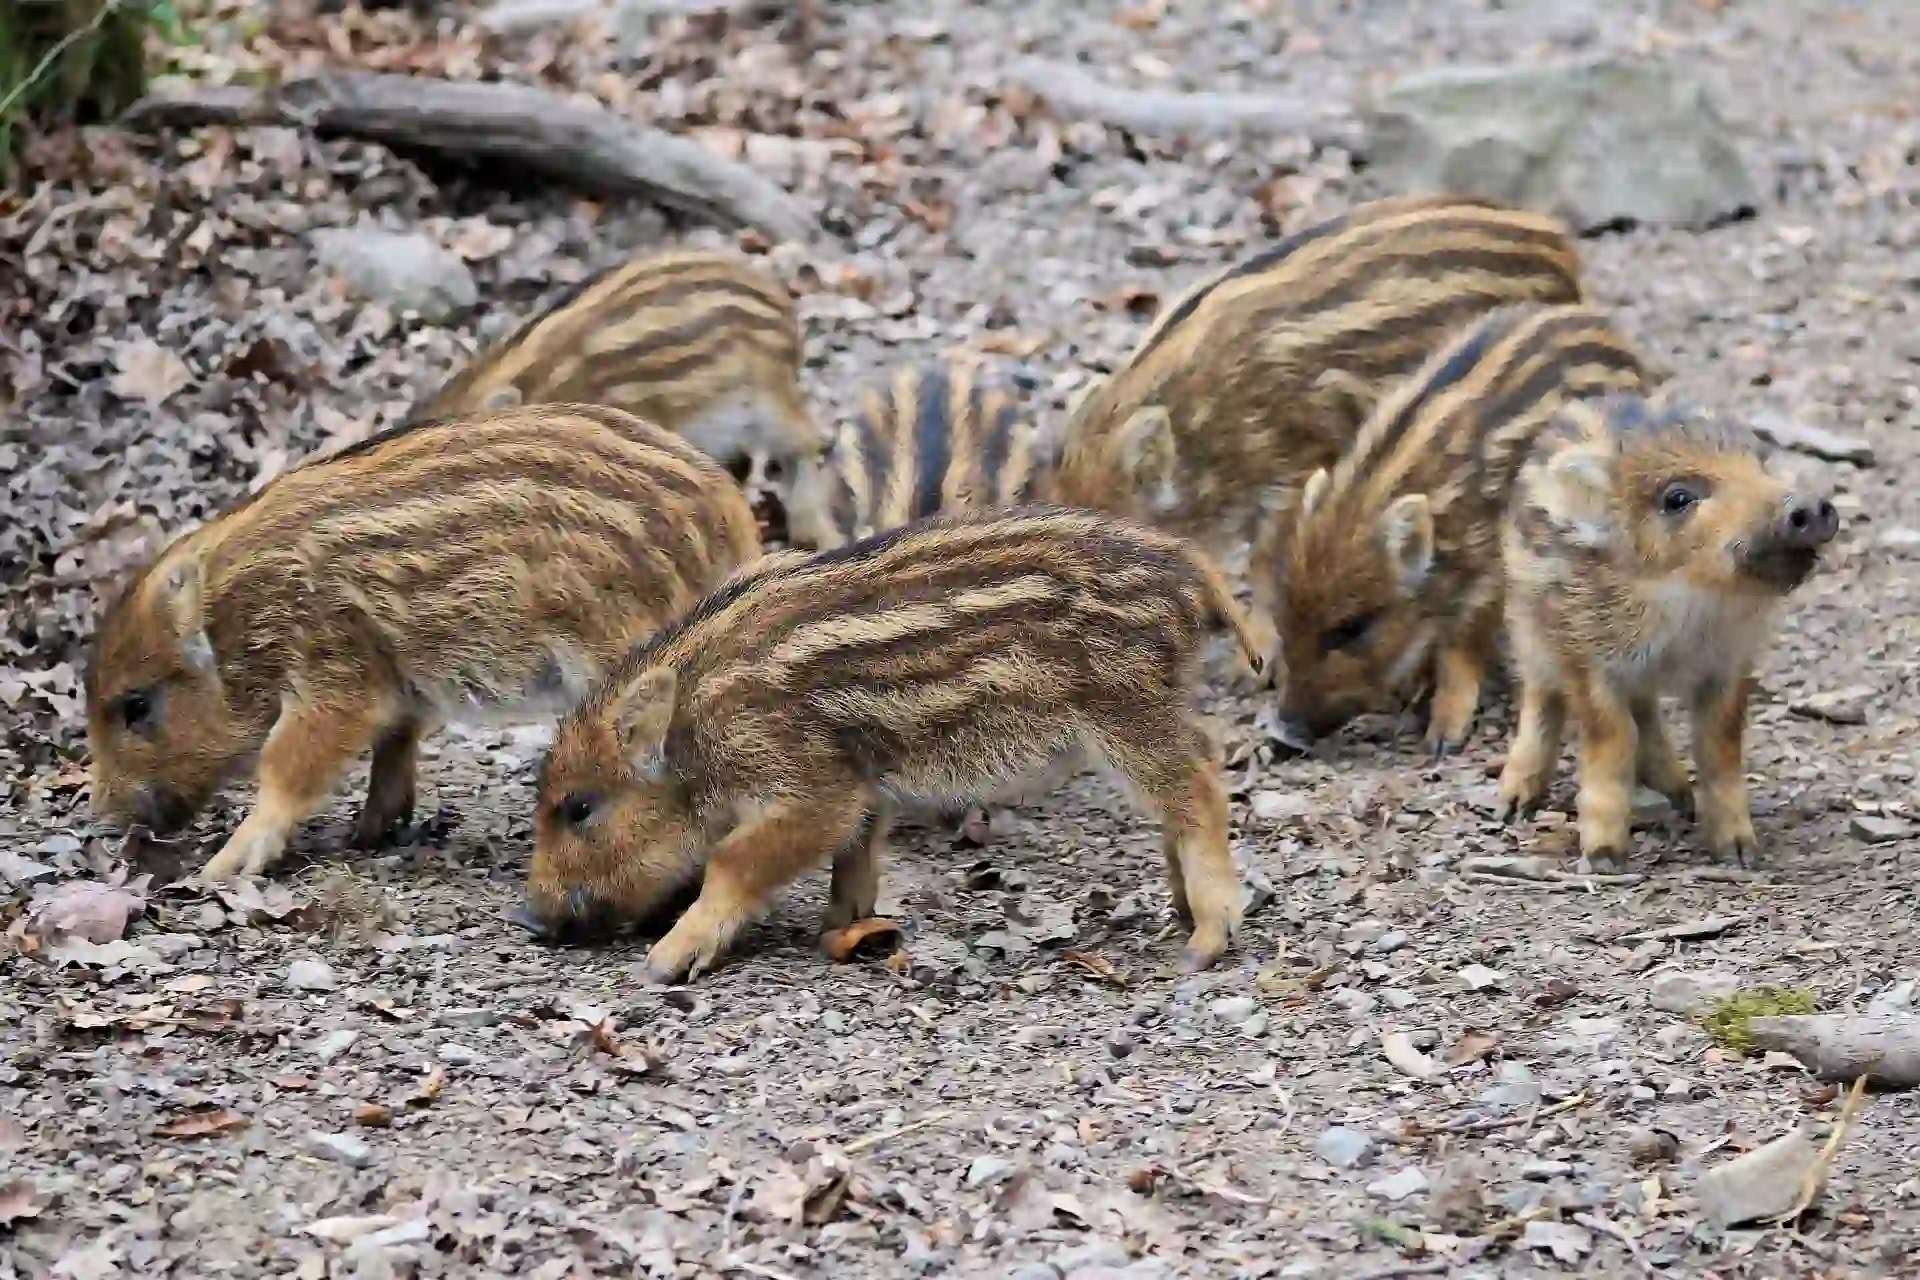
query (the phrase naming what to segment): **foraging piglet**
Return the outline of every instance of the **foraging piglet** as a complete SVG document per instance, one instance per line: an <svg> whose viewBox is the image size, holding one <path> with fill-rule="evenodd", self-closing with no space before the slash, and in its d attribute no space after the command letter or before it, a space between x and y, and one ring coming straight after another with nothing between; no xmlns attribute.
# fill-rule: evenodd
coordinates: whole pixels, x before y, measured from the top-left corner
<svg viewBox="0 0 1920 1280"><path fill-rule="evenodd" d="M286 472L247 501L176 540L128 584L101 619L85 675L95 807L165 830L181 827L215 790L255 759L260 792L254 809L202 872L207 880L264 872L358 756L373 748L371 785L354 837L372 845L412 811L417 742L437 722L476 715L556 713L583 694L593 678L630 646L682 613L760 549L752 514L736 483L687 441L613 408L568 405L515 409L476 419L434 421L396 429Z"/></svg>
<svg viewBox="0 0 1920 1280"><path fill-rule="evenodd" d="M1300 749L1362 712L1384 705L1431 669L1433 688L1427 743L1437 753L1460 747L1472 723L1501 615L1500 525L1517 471L1553 412L1568 399L1644 388L1642 363L1603 313L1584 306L1504 308L1468 326L1383 401L1337 465L1308 479L1270 591L1285 670L1279 722L1282 738Z"/></svg>
<svg viewBox="0 0 1920 1280"><path fill-rule="evenodd" d="M704 251L680 251L635 257L589 276L480 354L415 411L412 421L481 414L513 405L583 403L617 407L680 435L742 479L765 479L783 500L823 447L798 381L803 342L793 299L777 278L733 255Z"/></svg>
<svg viewBox="0 0 1920 1280"><path fill-rule="evenodd" d="M1317 468L1333 466L1386 387L1419 366L1460 325L1507 303L1580 301L1579 259L1563 225L1549 217L1456 197L1405 197L1371 202L1298 232L1252 258L1193 287L1163 313L1117 371L1077 403L1065 429L1054 497L1068 504L1133 516L1193 538L1220 560L1251 538L1255 628L1271 630L1268 563L1301 485Z"/></svg>
<svg viewBox="0 0 1920 1280"><path fill-rule="evenodd" d="M533 860L523 923L549 939L596 934L623 920L643 919L696 880L700 896L648 955L648 974L659 981L711 967L739 930L808 867L834 863L830 927L873 912L880 849L896 800L965 798L1082 745L1114 767L1160 815L1174 907L1193 927L1184 963L1203 968L1222 954L1241 921L1239 883L1228 849L1228 808L1211 739L1191 707L1202 638L1222 623L1247 647L1244 621L1219 573L1183 541L1089 512L1030 506L1003 513L934 518L820 555L780 554L744 570L679 623L635 650L560 727L540 770Z"/></svg>
<svg viewBox="0 0 1920 1280"><path fill-rule="evenodd" d="M1695 813L1712 854L1745 862L1757 853L1743 770L1743 740L1754 667L1769 642L1782 600L1814 572L1821 549L1839 532L1837 510L1824 492L1791 486L1765 468L1757 437L1743 425L1680 406L1655 407L1637 396L1567 404L1538 441L1520 476L1503 528L1508 627L1523 688L1519 723L1498 788L1508 813L1536 805L1547 787L1570 713L1579 739L1578 825L1583 858L1605 867L1626 855L1635 778ZM1691 787L1661 722L1658 699L1675 693L1690 705L1697 779Z"/></svg>
<svg viewBox="0 0 1920 1280"><path fill-rule="evenodd" d="M828 550L936 514L1010 507L1032 500L1052 464L1048 441L1024 407L1016 380L973 357L958 355L903 367L859 390L858 411L840 424L819 465L811 469L788 503L788 525L797 546Z"/></svg>

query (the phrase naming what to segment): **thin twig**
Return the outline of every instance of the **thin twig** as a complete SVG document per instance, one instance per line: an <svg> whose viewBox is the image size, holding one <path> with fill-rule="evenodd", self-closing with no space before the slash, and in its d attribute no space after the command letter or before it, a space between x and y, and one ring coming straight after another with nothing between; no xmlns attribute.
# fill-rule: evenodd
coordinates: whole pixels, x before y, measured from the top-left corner
<svg viewBox="0 0 1920 1280"><path fill-rule="evenodd" d="M1775 1220L1775 1225L1784 1226L1796 1219L1807 1210L1817 1195L1841 1146L1844 1142L1860 1107L1868 1077L1865 1073L1855 1079L1832 1131L1817 1158L1803 1176L1799 1193L1793 1208Z"/></svg>
<svg viewBox="0 0 1920 1280"><path fill-rule="evenodd" d="M1524 1114L1497 1119L1455 1123L1443 1126L1431 1127L1415 1122L1417 1128L1407 1136L1415 1138L1442 1135L1477 1134L1495 1131L1524 1124L1530 1126L1540 1119L1552 1117L1584 1104L1589 1100L1589 1095L1583 1092L1545 1109L1533 1109Z"/></svg>
<svg viewBox="0 0 1920 1280"><path fill-rule="evenodd" d="M1404 1261L1354 1275L1350 1280L1393 1280L1398 1277L1445 1274L1454 1264L1445 1260L1431 1259L1419 1261Z"/></svg>
<svg viewBox="0 0 1920 1280"><path fill-rule="evenodd" d="M907 1134L927 1128L942 1122L956 1114L956 1109L944 1109L915 1121L857 1139L843 1148L843 1153L850 1155L865 1151Z"/></svg>

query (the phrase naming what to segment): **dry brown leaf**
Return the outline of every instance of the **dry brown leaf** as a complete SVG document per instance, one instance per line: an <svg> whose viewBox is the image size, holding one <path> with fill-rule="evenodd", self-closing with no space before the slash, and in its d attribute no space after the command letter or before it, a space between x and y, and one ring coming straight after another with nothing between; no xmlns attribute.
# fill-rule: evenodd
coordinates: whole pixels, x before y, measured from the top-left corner
<svg viewBox="0 0 1920 1280"><path fill-rule="evenodd" d="M30 1179L20 1178L0 1184L0 1228L8 1227L21 1220L38 1217L45 1206L45 1201L34 1183Z"/></svg>
<svg viewBox="0 0 1920 1280"><path fill-rule="evenodd" d="M246 1127L251 1123L247 1117L225 1109L190 1113L154 1129L154 1136L174 1138L195 1138L213 1136Z"/></svg>
<svg viewBox="0 0 1920 1280"><path fill-rule="evenodd" d="M118 396L145 401L150 407L157 407L187 386L192 380L188 366L177 354L146 338L121 345L115 359L118 371L109 382L110 389Z"/></svg>
<svg viewBox="0 0 1920 1280"><path fill-rule="evenodd" d="M416 1091L407 1097L406 1106L417 1108L429 1105L439 1098L446 1084L447 1076L445 1067L435 1065Z"/></svg>
<svg viewBox="0 0 1920 1280"><path fill-rule="evenodd" d="M289 1075L270 1077L270 1081L275 1087L284 1091L297 1092L312 1088L312 1082L308 1077Z"/></svg>
<svg viewBox="0 0 1920 1280"><path fill-rule="evenodd" d="M991 330L976 336L969 345L975 350L990 354L1011 356L1022 359L1029 358L1046 346L1050 340L1049 335L1030 335L1011 330Z"/></svg>
<svg viewBox="0 0 1920 1280"><path fill-rule="evenodd" d="M1445 1054L1444 1060L1448 1066L1456 1067L1479 1061L1499 1045L1500 1041L1498 1035L1491 1032L1469 1029L1462 1034L1459 1041Z"/></svg>
<svg viewBox="0 0 1920 1280"><path fill-rule="evenodd" d="M1108 960L1099 954L1076 950L1067 950L1061 954L1063 960L1116 987L1125 988L1129 986L1129 979Z"/></svg>
<svg viewBox="0 0 1920 1280"><path fill-rule="evenodd" d="M75 939L101 946L121 939L129 921L145 911L148 877L142 876L125 885L93 881L69 881L51 887L44 885L27 911L27 928L50 944Z"/></svg>
<svg viewBox="0 0 1920 1280"><path fill-rule="evenodd" d="M873 938L896 939L901 935L901 927L898 922L873 916L830 931L822 936L821 944L828 957L836 963L845 963L851 960L862 946Z"/></svg>

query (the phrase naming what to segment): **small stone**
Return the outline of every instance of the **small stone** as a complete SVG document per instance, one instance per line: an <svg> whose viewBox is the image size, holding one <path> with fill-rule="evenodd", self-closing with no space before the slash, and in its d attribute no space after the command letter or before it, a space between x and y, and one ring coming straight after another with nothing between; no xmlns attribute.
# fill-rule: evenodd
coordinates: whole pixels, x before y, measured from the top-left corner
<svg viewBox="0 0 1920 1280"><path fill-rule="evenodd" d="M1373 1010L1377 1003L1375 997L1366 992L1343 986L1327 997L1329 1001L1345 1010L1351 1018L1357 1021L1364 1018Z"/></svg>
<svg viewBox="0 0 1920 1280"><path fill-rule="evenodd" d="M1016 1166L1013 1161L990 1155L982 1155L974 1159L969 1166L965 1181L966 1188L976 1190L1002 1181L1013 1172Z"/></svg>
<svg viewBox="0 0 1920 1280"><path fill-rule="evenodd" d="M347 1052L357 1041L361 1034L358 1030L345 1029L332 1032L314 1042L312 1048L313 1055L323 1064L331 1063Z"/></svg>
<svg viewBox="0 0 1920 1280"><path fill-rule="evenodd" d="M1006 1273L1004 1280L1060 1280L1061 1272L1053 1266L1046 1263L1033 1262L1019 1265Z"/></svg>
<svg viewBox="0 0 1920 1280"><path fill-rule="evenodd" d="M1741 985L1738 974L1722 970L1678 970L1664 973L1655 979L1650 988L1650 1000L1654 1008L1683 1016L1689 1016L1707 1011L1712 1005L1737 991Z"/></svg>
<svg viewBox="0 0 1920 1280"><path fill-rule="evenodd" d="M1656 939L1642 943L1632 951L1623 964L1627 972L1635 974L1644 972L1654 964L1666 949L1666 942Z"/></svg>
<svg viewBox="0 0 1920 1280"><path fill-rule="evenodd" d="M1257 1011L1258 1005L1254 998L1246 996L1230 996L1213 1000L1209 1005L1209 1011L1215 1018L1232 1023L1242 1023Z"/></svg>
<svg viewBox="0 0 1920 1280"><path fill-rule="evenodd" d="M437 1048L437 1055L442 1061L451 1065L471 1065L480 1061L483 1057L477 1050L455 1042L444 1042Z"/></svg>
<svg viewBox="0 0 1920 1280"><path fill-rule="evenodd" d="M1343 942L1357 942L1368 943L1373 942L1389 933L1389 927L1382 921L1370 918L1357 921L1343 929L1341 937Z"/></svg>
<svg viewBox="0 0 1920 1280"><path fill-rule="evenodd" d="M1855 815L1850 821L1849 830L1854 837L1866 843L1875 844L1891 842L1908 838L1920 831L1912 824L1894 819L1871 815Z"/></svg>
<svg viewBox="0 0 1920 1280"><path fill-rule="evenodd" d="M1385 988L1379 994L1382 1001L1390 1008L1396 1011L1404 1010L1414 1006L1418 1003L1418 997L1412 993L1400 988Z"/></svg>
<svg viewBox="0 0 1920 1280"><path fill-rule="evenodd" d="M358 1169L366 1168L373 1163L373 1151L367 1143L349 1134L309 1133L306 1138L305 1146L312 1154Z"/></svg>
<svg viewBox="0 0 1920 1280"><path fill-rule="evenodd" d="M1571 1163L1555 1160L1533 1160L1522 1165L1521 1176L1527 1179L1537 1181L1546 1181L1571 1174L1574 1167Z"/></svg>
<svg viewBox="0 0 1920 1280"><path fill-rule="evenodd" d="M1500 987L1504 982L1504 976L1498 971L1479 964L1471 964L1459 970L1457 976L1467 989L1473 991Z"/></svg>
<svg viewBox="0 0 1920 1280"><path fill-rule="evenodd" d="M1876 690L1867 686L1852 686L1839 691L1816 693L1789 703L1789 712L1805 718L1817 719L1840 725L1861 725L1866 723L1868 705L1876 696Z"/></svg>
<svg viewBox="0 0 1920 1280"><path fill-rule="evenodd" d="M372 1101L362 1101L356 1105L353 1115L355 1123L365 1127L382 1128L391 1127L393 1116L392 1110L384 1104Z"/></svg>
<svg viewBox="0 0 1920 1280"><path fill-rule="evenodd" d="M1304 818L1313 813L1314 803L1309 796L1297 793L1263 790L1253 794L1250 799L1250 806L1253 816L1261 822L1277 823Z"/></svg>
<svg viewBox="0 0 1920 1280"><path fill-rule="evenodd" d="M1517 1062L1507 1061L1500 1065L1497 1075L1498 1084L1479 1095L1478 1101L1484 1105L1504 1111L1515 1111L1536 1106L1543 1100L1544 1088L1525 1065Z"/></svg>
<svg viewBox="0 0 1920 1280"><path fill-rule="evenodd" d="M1576 1264L1592 1248L1592 1234L1585 1229L1572 1224L1548 1220L1536 1220L1528 1223L1521 1241L1526 1247L1534 1249L1547 1249L1561 1262L1570 1265Z"/></svg>
<svg viewBox="0 0 1920 1280"><path fill-rule="evenodd" d="M478 302L478 288L463 259L424 234L387 232L368 225L351 228L325 229L312 234L315 262L325 271L342 279L353 296L383 303L396 310L413 310L431 322L440 323Z"/></svg>
<svg viewBox="0 0 1920 1280"><path fill-rule="evenodd" d="M1637 1129L1630 1132L1628 1143L1629 1156L1634 1166L1643 1168L1676 1160L1681 1152L1678 1138L1668 1131L1656 1129Z"/></svg>
<svg viewBox="0 0 1920 1280"><path fill-rule="evenodd" d="M1061 1251L1049 1257L1048 1263L1062 1275L1072 1276L1095 1267L1126 1267L1133 1261L1124 1246L1115 1241L1101 1241Z"/></svg>
<svg viewBox="0 0 1920 1280"><path fill-rule="evenodd" d="M1319 1158L1338 1169L1351 1169L1371 1162L1377 1150L1377 1144L1371 1136L1343 1126L1332 1126L1325 1130L1316 1141L1314 1149Z"/></svg>
<svg viewBox="0 0 1920 1280"><path fill-rule="evenodd" d="M338 987L338 979L333 969L324 962L312 957L303 957L290 962L286 976L287 984L295 989L313 991L331 991Z"/></svg>
<svg viewBox="0 0 1920 1280"><path fill-rule="evenodd" d="M1906 527L1895 527L1883 531L1877 540L1879 546L1898 553L1920 553L1920 528Z"/></svg>
<svg viewBox="0 0 1920 1280"><path fill-rule="evenodd" d="M485 1007L459 1007L439 1010L433 1019L437 1025L451 1027L476 1028L494 1025L501 1021L503 1014L501 1010Z"/></svg>
<svg viewBox="0 0 1920 1280"><path fill-rule="evenodd" d="M1409 937L1404 931L1393 930L1386 933L1378 938L1370 949L1374 954L1385 955L1394 953L1408 945Z"/></svg>
<svg viewBox="0 0 1920 1280"><path fill-rule="evenodd" d="M1385 1178L1369 1184L1366 1189L1370 1194L1392 1202L1398 1202L1428 1190L1430 1180L1423 1171L1416 1167L1407 1167Z"/></svg>
<svg viewBox="0 0 1920 1280"><path fill-rule="evenodd" d="M1131 1054L1136 1046L1132 1038L1123 1031L1116 1031L1107 1039L1107 1048L1110 1055L1117 1059L1123 1059Z"/></svg>

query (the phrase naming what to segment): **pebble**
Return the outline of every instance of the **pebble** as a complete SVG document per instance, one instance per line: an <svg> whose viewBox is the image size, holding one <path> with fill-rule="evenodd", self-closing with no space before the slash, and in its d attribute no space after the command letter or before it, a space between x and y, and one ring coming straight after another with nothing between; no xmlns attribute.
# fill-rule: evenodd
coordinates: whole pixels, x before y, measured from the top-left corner
<svg viewBox="0 0 1920 1280"><path fill-rule="evenodd" d="M1544 1088L1525 1065L1517 1062L1503 1062L1498 1071L1498 1084L1479 1095L1478 1101L1485 1105L1509 1111L1522 1109L1538 1105L1543 1100Z"/></svg>
<svg viewBox="0 0 1920 1280"><path fill-rule="evenodd" d="M479 1062L482 1056L479 1051L455 1042L444 1042L438 1047L437 1054L442 1061L452 1065L469 1065Z"/></svg>
<svg viewBox="0 0 1920 1280"><path fill-rule="evenodd" d="M1669 1132L1657 1129L1637 1129L1630 1132L1628 1140L1628 1150L1631 1161L1637 1167L1646 1167L1676 1160L1680 1152L1680 1144L1676 1136Z"/></svg>
<svg viewBox="0 0 1920 1280"><path fill-rule="evenodd" d="M1410 940L1408 935L1402 931L1395 930L1380 936L1370 949L1373 953L1382 955L1391 954L1407 946Z"/></svg>
<svg viewBox="0 0 1920 1280"><path fill-rule="evenodd" d="M1649 999L1655 1009L1686 1016L1704 1011L1717 1001L1737 991L1740 985L1739 975L1727 970L1708 969L1704 970L1677 970L1663 973L1652 982Z"/></svg>
<svg viewBox="0 0 1920 1280"><path fill-rule="evenodd" d="M1544 1181L1571 1174L1575 1167L1569 1162L1554 1160L1534 1160L1524 1164L1521 1169L1521 1176L1529 1180Z"/></svg>
<svg viewBox="0 0 1920 1280"><path fill-rule="evenodd" d="M1249 801L1253 817L1264 822L1280 822L1307 817L1313 812L1314 802L1309 796L1294 793L1266 790L1254 793Z"/></svg>
<svg viewBox="0 0 1920 1280"><path fill-rule="evenodd" d="M1416 1167L1409 1167L1366 1186L1368 1193L1393 1202L1397 1202L1426 1191L1429 1185L1429 1180L1423 1171Z"/></svg>
<svg viewBox="0 0 1920 1280"><path fill-rule="evenodd" d="M1325 1130L1315 1142L1314 1152L1323 1160L1338 1169L1350 1169L1371 1162L1377 1150L1377 1142L1369 1135L1343 1126L1332 1126Z"/></svg>
<svg viewBox="0 0 1920 1280"><path fill-rule="evenodd" d="M1907 838L1916 834L1920 829L1907 822L1871 815L1856 815L1851 820L1849 826L1850 833L1857 839L1870 844L1886 843Z"/></svg>
<svg viewBox="0 0 1920 1280"><path fill-rule="evenodd" d="M312 957L303 957L293 961L288 967L286 978L287 984L295 989L313 991L331 991L338 987L338 979L333 969L324 962Z"/></svg>
<svg viewBox="0 0 1920 1280"><path fill-rule="evenodd" d="M366 1168L373 1163L373 1152L369 1144L349 1134L316 1133L307 1134L305 1145L310 1152L318 1156L358 1169Z"/></svg>
<svg viewBox="0 0 1920 1280"><path fill-rule="evenodd" d="M1412 993L1400 988L1386 988L1379 993L1382 1000L1392 1009L1398 1011L1407 1009L1418 1003L1418 997Z"/></svg>
<svg viewBox="0 0 1920 1280"><path fill-rule="evenodd" d="M314 1042L312 1048L313 1055L323 1064L331 1063L348 1051L357 1041L361 1033L357 1030L344 1029L332 1032Z"/></svg>
<svg viewBox="0 0 1920 1280"><path fill-rule="evenodd" d="M1022 1263L1006 1273L1002 1280L1060 1280L1061 1272L1055 1267L1046 1263Z"/></svg>
<svg viewBox="0 0 1920 1280"><path fill-rule="evenodd" d="M1464 967L1458 971L1457 976L1468 989L1474 991L1499 987L1504 981L1504 976L1498 971L1479 964L1473 964Z"/></svg>
<svg viewBox="0 0 1920 1280"><path fill-rule="evenodd" d="M1370 918L1357 921L1343 929L1341 937L1344 942L1361 942L1366 943L1375 942L1389 933L1389 927L1382 921Z"/></svg>
<svg viewBox="0 0 1920 1280"><path fill-rule="evenodd" d="M1242 1023L1254 1015L1258 1008L1257 1001L1251 996L1230 996L1213 1000L1209 1005L1209 1011L1215 1017L1223 1021L1234 1023Z"/></svg>
<svg viewBox="0 0 1920 1280"><path fill-rule="evenodd" d="M1126 1267L1133 1261L1124 1246L1114 1241L1100 1241L1055 1253L1048 1261L1050 1265L1061 1274L1071 1276L1094 1267Z"/></svg>
<svg viewBox="0 0 1920 1280"><path fill-rule="evenodd" d="M1864 725L1867 721L1867 708L1877 695L1871 686L1851 686L1838 691L1815 693L1789 703L1789 710L1792 714L1806 718L1817 719L1840 725Z"/></svg>
<svg viewBox="0 0 1920 1280"><path fill-rule="evenodd" d="M968 1189L976 1189L999 1182L1012 1173L1015 1167L1014 1161L991 1155L982 1155L972 1160L964 1181Z"/></svg>
<svg viewBox="0 0 1920 1280"><path fill-rule="evenodd" d="M444 1009L436 1012L434 1020L437 1025L452 1027L475 1028L495 1025L504 1017L500 1010L487 1007L461 1007Z"/></svg>

